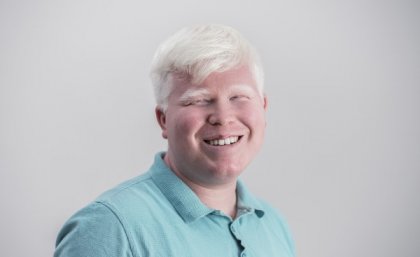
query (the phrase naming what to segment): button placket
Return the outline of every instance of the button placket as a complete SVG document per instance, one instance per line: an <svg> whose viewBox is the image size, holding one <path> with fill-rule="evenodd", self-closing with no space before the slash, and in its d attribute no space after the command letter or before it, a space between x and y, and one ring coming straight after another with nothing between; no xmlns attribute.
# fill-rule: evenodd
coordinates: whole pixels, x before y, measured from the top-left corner
<svg viewBox="0 0 420 257"><path fill-rule="evenodd" d="M238 240L239 239L238 236L238 232L234 224L232 223L230 226L231 233L232 232L235 236Z"/></svg>

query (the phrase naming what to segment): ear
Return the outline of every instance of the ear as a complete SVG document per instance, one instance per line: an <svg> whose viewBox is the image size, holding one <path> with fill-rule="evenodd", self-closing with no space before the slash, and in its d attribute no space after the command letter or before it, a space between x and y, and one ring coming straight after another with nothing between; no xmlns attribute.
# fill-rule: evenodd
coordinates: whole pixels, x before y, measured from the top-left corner
<svg viewBox="0 0 420 257"><path fill-rule="evenodd" d="M266 95L264 93L263 100L263 107L265 111L267 111L268 105L268 99Z"/></svg>
<svg viewBox="0 0 420 257"><path fill-rule="evenodd" d="M167 139L167 135L166 120L166 114L157 106L155 109L155 113L157 121L162 130L162 137L166 139Z"/></svg>
<svg viewBox="0 0 420 257"><path fill-rule="evenodd" d="M268 105L268 99L266 95L264 93L263 100L263 106L265 113L267 113ZM267 120L265 117L265 127L267 127Z"/></svg>

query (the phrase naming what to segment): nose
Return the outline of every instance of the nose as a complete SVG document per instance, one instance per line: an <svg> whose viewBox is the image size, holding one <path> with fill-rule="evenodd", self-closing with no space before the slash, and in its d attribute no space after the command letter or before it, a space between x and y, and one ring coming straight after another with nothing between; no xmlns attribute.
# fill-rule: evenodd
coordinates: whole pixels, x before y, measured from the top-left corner
<svg viewBox="0 0 420 257"><path fill-rule="evenodd" d="M226 125L234 121L234 114L232 109L230 105L227 103L220 101L213 105L213 107L208 117L208 122L212 125L217 126L221 126Z"/></svg>

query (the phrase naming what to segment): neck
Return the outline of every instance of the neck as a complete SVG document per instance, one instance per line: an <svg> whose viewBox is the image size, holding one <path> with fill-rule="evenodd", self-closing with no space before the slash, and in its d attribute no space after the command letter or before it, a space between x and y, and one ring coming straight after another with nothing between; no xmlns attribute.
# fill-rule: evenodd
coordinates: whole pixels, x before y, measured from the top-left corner
<svg viewBox="0 0 420 257"><path fill-rule="evenodd" d="M191 180L175 169L172 165L167 154L164 158L164 160L174 173L185 183L189 186L204 204L210 208L217 210L219 210L233 218L237 217L236 216L236 203L237 199L236 192L236 180L228 183L215 186L205 185L200 184L195 182Z"/></svg>
<svg viewBox="0 0 420 257"><path fill-rule="evenodd" d="M187 184L196 194L205 205L213 209L219 210L233 218L235 218L236 214L236 203L237 199L236 194L236 182L231 184L225 185L223 187L211 188L206 187L189 182L185 181Z"/></svg>

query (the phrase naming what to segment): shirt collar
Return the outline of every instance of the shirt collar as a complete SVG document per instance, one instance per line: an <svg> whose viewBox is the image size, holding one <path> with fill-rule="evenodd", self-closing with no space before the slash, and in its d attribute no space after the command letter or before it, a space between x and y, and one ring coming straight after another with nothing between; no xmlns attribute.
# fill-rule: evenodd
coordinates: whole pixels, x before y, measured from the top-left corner
<svg viewBox="0 0 420 257"><path fill-rule="evenodd" d="M205 206L194 192L179 178L169 168L163 160L164 152L160 152L155 155L154 163L150 169L151 177L157 186L173 206L185 222L190 223L215 211L215 210ZM254 211L256 215L260 218L264 215L264 211L259 206L258 202L248 191L242 182L238 180L237 184L238 206L238 211L244 210L247 212Z"/></svg>
<svg viewBox="0 0 420 257"><path fill-rule="evenodd" d="M244 184L240 179L238 179L237 184L237 196L238 200L237 205L238 212L244 211L247 212L253 212L260 218L264 216L264 211L261 206L261 205L257 199L250 193Z"/></svg>

